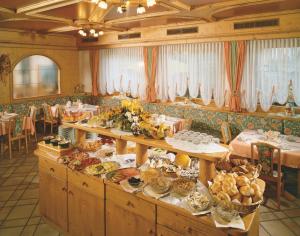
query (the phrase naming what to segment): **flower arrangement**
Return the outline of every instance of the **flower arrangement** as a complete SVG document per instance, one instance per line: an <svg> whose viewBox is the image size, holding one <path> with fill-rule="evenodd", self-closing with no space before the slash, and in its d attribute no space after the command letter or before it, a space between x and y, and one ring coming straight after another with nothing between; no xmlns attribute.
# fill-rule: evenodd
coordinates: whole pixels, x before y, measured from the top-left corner
<svg viewBox="0 0 300 236"><path fill-rule="evenodd" d="M132 125L140 122L142 113L143 113L143 109L139 101L137 100L122 100L121 103L121 111L119 115L116 120L117 126L119 128L124 131L128 131L131 132L132 130Z"/></svg>
<svg viewBox="0 0 300 236"><path fill-rule="evenodd" d="M147 137L157 139L163 139L168 135L170 131L170 127L164 124L165 123L158 124L160 125L155 125L147 121L143 121L139 123L140 128L143 134Z"/></svg>

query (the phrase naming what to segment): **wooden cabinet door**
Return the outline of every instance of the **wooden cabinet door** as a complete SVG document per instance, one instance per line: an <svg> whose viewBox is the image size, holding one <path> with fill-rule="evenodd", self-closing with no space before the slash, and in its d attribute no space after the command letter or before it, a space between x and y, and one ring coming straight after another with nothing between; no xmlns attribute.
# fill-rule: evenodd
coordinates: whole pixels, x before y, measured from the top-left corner
<svg viewBox="0 0 300 236"><path fill-rule="evenodd" d="M104 236L105 231L104 208L104 199L100 197L75 186L69 183L68 186L68 201L69 223L69 234L73 236Z"/></svg>
<svg viewBox="0 0 300 236"><path fill-rule="evenodd" d="M182 234L176 232L166 227L162 226L158 224L157 227L157 236L182 236Z"/></svg>
<svg viewBox="0 0 300 236"><path fill-rule="evenodd" d="M148 236L152 236L156 235L155 232L155 218L153 218L153 221L150 221L141 216L136 214L121 207L112 201L108 200L106 202L106 236Z"/></svg>
<svg viewBox="0 0 300 236"><path fill-rule="evenodd" d="M40 210L41 215L59 227L64 231L67 232L68 228L67 199L67 192L66 181L59 179L54 176L49 174L46 172L40 170L39 175L40 194L40 198L39 202Z"/></svg>

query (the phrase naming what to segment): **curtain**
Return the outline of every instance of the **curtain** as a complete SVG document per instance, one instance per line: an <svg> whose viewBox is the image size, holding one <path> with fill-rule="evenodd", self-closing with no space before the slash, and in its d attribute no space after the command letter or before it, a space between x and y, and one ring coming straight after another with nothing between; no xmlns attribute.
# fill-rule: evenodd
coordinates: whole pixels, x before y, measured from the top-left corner
<svg viewBox="0 0 300 236"><path fill-rule="evenodd" d="M257 109L257 103L259 102L261 107L264 111L268 111L274 102L281 104L285 104L288 100L289 86L291 84L294 99L297 105L300 105L300 38L284 39L258 40L248 41L246 49L247 50L245 62L245 66L241 88L243 101L243 105L248 111L252 112Z"/></svg>
<svg viewBox="0 0 300 236"><path fill-rule="evenodd" d="M169 100L174 101L177 95L182 96L188 96L194 98L201 97L206 106L210 103L213 97L218 107L223 107L225 100L225 95L227 86L224 59L223 43L220 42L214 43L203 43L171 45L161 46L159 49L158 58L157 81L157 90L158 98L162 100Z"/></svg>
<svg viewBox="0 0 300 236"><path fill-rule="evenodd" d="M157 55L158 47L145 47L143 51L144 53L144 61L146 80L147 81L146 84L147 84L146 89L146 101L149 102L155 102L156 100L156 88L155 84L156 84L155 78L156 80L157 59Z"/></svg>
<svg viewBox="0 0 300 236"><path fill-rule="evenodd" d="M79 51L79 75L80 83L84 85L84 88L85 92L92 92L92 84L91 71L90 62L89 51L87 50L82 50L84 51Z"/></svg>
<svg viewBox="0 0 300 236"><path fill-rule="evenodd" d="M90 65L91 69L92 87L92 94L93 96L97 96L98 94L98 82L99 64L99 50L93 49L95 50L90 50Z"/></svg>
<svg viewBox="0 0 300 236"><path fill-rule="evenodd" d="M230 95L229 106L230 110L236 112L240 112L241 110L241 99L240 90L244 65L245 53L245 41L239 41L237 42L233 41L231 42L225 42L224 44L225 60L227 77L230 89Z"/></svg>
<svg viewBox="0 0 300 236"><path fill-rule="evenodd" d="M101 94L112 94L115 92L130 93L134 97L139 97L142 99L146 98L145 92L146 82L144 66L143 55L143 47L133 47L131 48L120 48L104 49L100 49L100 56L101 60L99 65L100 69L100 74L99 78L100 90Z"/></svg>

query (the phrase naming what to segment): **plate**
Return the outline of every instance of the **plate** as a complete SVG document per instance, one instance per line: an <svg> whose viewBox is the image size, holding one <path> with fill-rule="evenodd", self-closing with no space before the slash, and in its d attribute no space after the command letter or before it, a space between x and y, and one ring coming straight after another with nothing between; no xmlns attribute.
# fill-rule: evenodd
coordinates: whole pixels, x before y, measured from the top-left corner
<svg viewBox="0 0 300 236"><path fill-rule="evenodd" d="M120 169L112 171L106 174L106 178L111 181L117 183L121 182L122 180L127 179L134 176L139 175L139 170L135 168L126 168L124 169Z"/></svg>
<svg viewBox="0 0 300 236"><path fill-rule="evenodd" d="M166 192L161 194L157 194L157 193L153 191L152 187L150 185L146 185L143 189L143 193L148 196L152 197L156 199L159 199L169 195L170 193L170 187L169 190Z"/></svg>

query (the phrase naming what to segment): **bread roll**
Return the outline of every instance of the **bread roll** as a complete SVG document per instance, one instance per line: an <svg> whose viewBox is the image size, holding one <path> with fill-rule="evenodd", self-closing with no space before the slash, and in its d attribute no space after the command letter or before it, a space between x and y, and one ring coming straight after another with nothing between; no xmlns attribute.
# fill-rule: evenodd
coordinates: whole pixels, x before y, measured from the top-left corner
<svg viewBox="0 0 300 236"><path fill-rule="evenodd" d="M228 191L225 192L228 193L229 196L231 197L238 194L239 192L238 187L237 189L236 185L232 186Z"/></svg>
<svg viewBox="0 0 300 236"><path fill-rule="evenodd" d="M244 205L248 205L252 204L252 199L253 198L249 197L244 196L242 200L242 204Z"/></svg>
<svg viewBox="0 0 300 236"><path fill-rule="evenodd" d="M232 202L234 200L235 200L239 201L241 204L242 199L242 195L238 192L237 194L231 197Z"/></svg>
<svg viewBox="0 0 300 236"><path fill-rule="evenodd" d="M219 199L225 201L230 202L231 200L230 196L226 193L222 191L218 193L217 196Z"/></svg>
<svg viewBox="0 0 300 236"><path fill-rule="evenodd" d="M240 187L239 192L240 190L240 193L244 196L249 197L254 194L254 190L249 186L251 185L248 185Z"/></svg>
<svg viewBox="0 0 300 236"><path fill-rule="evenodd" d="M222 191L222 186L220 182L217 182L213 183L211 187L211 191L215 194L220 193L218 192Z"/></svg>
<svg viewBox="0 0 300 236"><path fill-rule="evenodd" d="M250 180L245 176L238 176L237 178L236 176L236 181L238 186L240 187L245 186L250 184Z"/></svg>

